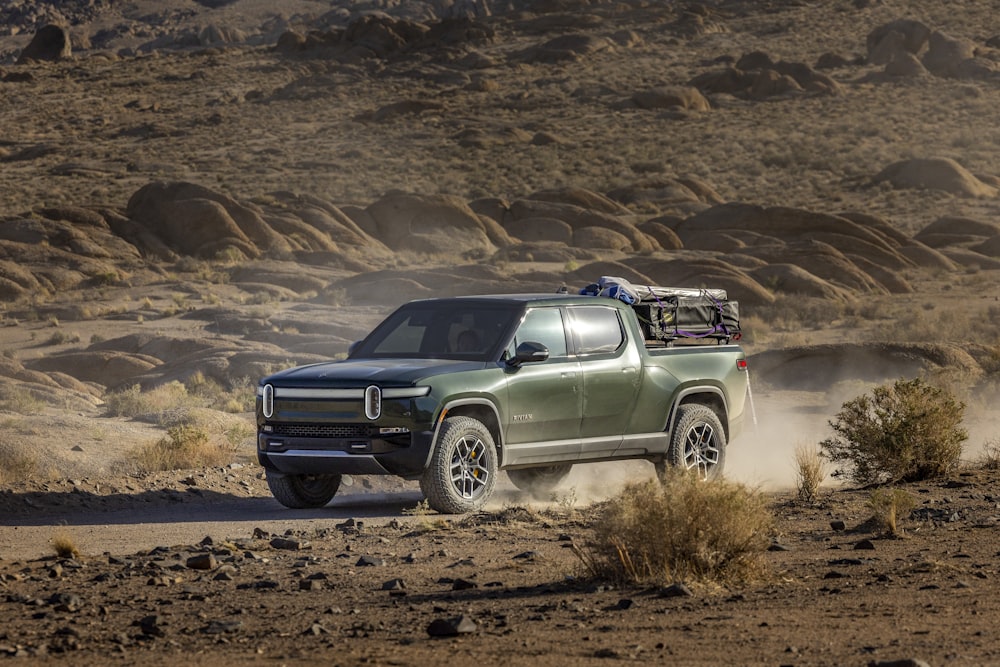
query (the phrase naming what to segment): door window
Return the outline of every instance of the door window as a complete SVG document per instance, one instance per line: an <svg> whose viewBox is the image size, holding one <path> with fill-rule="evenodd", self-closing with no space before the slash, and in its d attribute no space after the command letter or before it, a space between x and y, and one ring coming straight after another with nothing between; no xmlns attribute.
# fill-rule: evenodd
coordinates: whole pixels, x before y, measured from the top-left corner
<svg viewBox="0 0 1000 667"><path fill-rule="evenodd" d="M617 351L625 341L624 332L617 310L612 308L598 307L575 307L570 309L572 316L572 329L576 343L578 355L608 354Z"/></svg>
<svg viewBox="0 0 1000 667"><path fill-rule="evenodd" d="M508 351L508 355L512 357L517 346L523 342L535 342L545 345L548 349L550 358L567 357L567 346L561 311L557 308L536 308L528 310L516 332L511 347Z"/></svg>

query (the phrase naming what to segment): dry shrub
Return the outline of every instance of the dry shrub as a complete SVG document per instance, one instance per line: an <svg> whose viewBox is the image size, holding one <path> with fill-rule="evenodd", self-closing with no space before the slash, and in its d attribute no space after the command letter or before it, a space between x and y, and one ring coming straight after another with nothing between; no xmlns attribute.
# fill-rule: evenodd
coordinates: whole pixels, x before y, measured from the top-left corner
<svg viewBox="0 0 1000 667"><path fill-rule="evenodd" d="M837 435L820 443L827 457L833 461L849 464L845 474L855 482L862 485L921 480L944 476L957 469L967 432L960 426L966 405L956 400L951 391L930 385L918 378L911 380L897 380L894 384L875 387L871 392L847 401L830 424Z"/></svg>
<svg viewBox="0 0 1000 667"><path fill-rule="evenodd" d="M233 462L233 449L211 439L205 430L197 426L185 424L171 427L166 436L157 441L141 447L133 452L132 458L142 471L161 471L224 465Z"/></svg>
<svg viewBox="0 0 1000 667"><path fill-rule="evenodd" d="M185 386L179 382L173 381L145 391L137 384L110 393L105 396L105 409L108 416L134 418L146 415L161 413L190 405L192 401Z"/></svg>
<svg viewBox="0 0 1000 667"><path fill-rule="evenodd" d="M983 450L980 456L979 463L980 467L985 470L989 470L993 471L1000 470L1000 438L995 438L987 441L984 445Z"/></svg>
<svg viewBox="0 0 1000 667"><path fill-rule="evenodd" d="M823 458L821 449L816 445L802 445L795 447L794 458L796 470L796 483L799 498L805 501L812 501L816 499L819 488L826 476L826 463Z"/></svg>
<svg viewBox="0 0 1000 667"><path fill-rule="evenodd" d="M739 484L723 480L701 481L696 476L670 469L662 485L654 480L628 485L618 496L609 501L596 523L594 542L585 549L578 549L577 553L592 576L613 581L666 583L680 581L722 582L751 580L763 574L765 567L764 557L773 527L773 517L767 507L763 494Z"/></svg>
<svg viewBox="0 0 1000 667"><path fill-rule="evenodd" d="M887 533L893 536L900 536L902 532L898 525L898 521L902 516L907 515L915 506L915 498L904 490L895 488L881 488L873 491L869 498L868 503L874 513L873 518L876 524Z"/></svg>
<svg viewBox="0 0 1000 667"><path fill-rule="evenodd" d="M39 460L37 452L18 442L0 441L0 484L8 484L15 481L30 479L38 473Z"/></svg>
<svg viewBox="0 0 1000 667"><path fill-rule="evenodd" d="M76 558L81 554L72 537L67 531L63 529L56 532L51 539L51 544L56 555L61 558Z"/></svg>

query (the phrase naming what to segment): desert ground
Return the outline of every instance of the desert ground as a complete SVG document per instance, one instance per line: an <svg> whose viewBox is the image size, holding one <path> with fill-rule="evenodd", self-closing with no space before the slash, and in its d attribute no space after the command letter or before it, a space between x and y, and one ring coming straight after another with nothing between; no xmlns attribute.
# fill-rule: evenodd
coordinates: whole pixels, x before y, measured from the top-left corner
<svg viewBox="0 0 1000 667"><path fill-rule="evenodd" d="M657 661L688 665L1000 665L997 636L1000 485L980 456L998 445L1000 349L1000 4L978 0L691 1L453 0L6 0L0 4L0 540L0 655L31 664L413 664L466 658L484 664L598 664ZM646 284L725 288L740 304L757 420L729 449L726 477L766 491L777 522L766 577L744 584L635 588L592 580L579 559L604 500L629 481L653 476L650 465L579 466L560 495L542 503L506 485L486 511L463 518L426 513L415 483L357 477L322 511L287 511L271 498L253 455L253 392L258 378L282 367L340 356L396 305L421 296L581 288L604 274ZM796 497L793 451L822 440L843 401L901 376L947 385L966 405L964 467L949 478L906 485L918 503L893 539L872 526L867 491L829 477L815 501ZM140 452L184 425L198 429L226 458L181 470L155 470ZM56 556L55 546L69 542L77 555Z"/></svg>

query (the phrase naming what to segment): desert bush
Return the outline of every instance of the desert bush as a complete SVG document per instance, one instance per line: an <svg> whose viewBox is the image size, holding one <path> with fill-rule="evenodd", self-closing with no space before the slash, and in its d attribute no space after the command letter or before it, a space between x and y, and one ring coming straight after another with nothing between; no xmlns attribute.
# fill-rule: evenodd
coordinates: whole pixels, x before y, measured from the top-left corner
<svg viewBox="0 0 1000 667"><path fill-rule="evenodd" d="M167 435L159 440L141 447L134 451L131 458L141 470L150 472L224 465L233 462L233 450L210 439L206 431L197 426L185 424L169 428Z"/></svg>
<svg viewBox="0 0 1000 667"><path fill-rule="evenodd" d="M179 382L173 381L144 392L138 384L108 393L104 398L107 416L133 418L162 412L192 405L193 402L186 387Z"/></svg>
<svg viewBox="0 0 1000 667"><path fill-rule="evenodd" d="M805 501L812 501L816 499L819 488L826 476L826 463L822 456L822 452L820 448L814 445L800 445L795 448L794 457L796 472L796 484L799 498Z"/></svg>
<svg viewBox="0 0 1000 667"><path fill-rule="evenodd" d="M35 476L38 470L39 462L37 453L19 442L0 441L0 484L8 484L15 481L29 479Z"/></svg>
<svg viewBox="0 0 1000 667"><path fill-rule="evenodd" d="M764 555L770 542L773 520L762 493L725 480L702 481L686 472L669 470L662 484L652 480L628 485L619 495L609 501L596 522L593 543L576 551L589 574L599 578L624 582L729 581L750 580L762 574L765 568Z"/></svg>
<svg viewBox="0 0 1000 667"><path fill-rule="evenodd" d="M827 457L833 461L847 464L846 475L854 482L863 485L922 480L946 475L957 469L967 433L961 426L965 405L955 399L951 391L930 385L918 378L911 380L898 380L892 385L880 385L870 392L845 402L833 421L829 422L836 435L820 443Z"/></svg>
<svg viewBox="0 0 1000 667"><path fill-rule="evenodd" d="M880 488L873 491L869 497L868 504L873 511L873 519L876 525L889 534L895 536L901 535L902 531L898 524L899 519L908 514L915 506L915 500L913 496L902 489L894 488Z"/></svg>

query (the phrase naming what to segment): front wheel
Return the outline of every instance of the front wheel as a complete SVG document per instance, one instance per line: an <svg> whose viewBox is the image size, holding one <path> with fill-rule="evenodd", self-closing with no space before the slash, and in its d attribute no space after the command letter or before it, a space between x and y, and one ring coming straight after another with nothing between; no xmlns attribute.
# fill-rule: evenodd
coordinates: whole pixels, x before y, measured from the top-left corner
<svg viewBox="0 0 1000 667"><path fill-rule="evenodd" d="M670 445L664 463L657 464L658 474L662 479L666 463L686 471L696 472L701 479L708 480L717 479L721 474L725 463L726 436L719 418L712 409L702 404L691 403L679 406L677 419L670 440Z"/></svg>
<svg viewBox="0 0 1000 667"><path fill-rule="evenodd" d="M338 474L328 475L297 475L272 473L268 472L266 477L269 488L275 498L284 506L294 509L317 508L325 506L335 495L341 483L342 476Z"/></svg>
<svg viewBox="0 0 1000 667"><path fill-rule="evenodd" d="M498 465L496 447L489 431L480 421L467 417L451 417L444 420L441 426L437 443L429 465L420 481L420 487L427 500L429 507L441 513L458 514L474 511L482 507L491 495L495 486Z"/></svg>
<svg viewBox="0 0 1000 667"><path fill-rule="evenodd" d="M550 466L520 469L508 470L507 474L514 486L523 491L527 492L540 499L544 499L562 483L569 474L572 468L572 464L560 464Z"/></svg>

